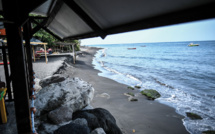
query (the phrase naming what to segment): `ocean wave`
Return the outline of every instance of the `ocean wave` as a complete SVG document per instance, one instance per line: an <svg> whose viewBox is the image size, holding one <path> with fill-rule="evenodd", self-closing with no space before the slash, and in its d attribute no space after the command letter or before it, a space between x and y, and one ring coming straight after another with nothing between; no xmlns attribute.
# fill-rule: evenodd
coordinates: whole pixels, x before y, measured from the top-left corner
<svg viewBox="0 0 215 134"><path fill-rule="evenodd" d="M94 58L94 61L95 59L100 66L101 67L105 70L111 73L117 74L122 77L120 78L123 80L125 78L127 78L133 81L137 81L134 83L139 83L135 85L142 85L142 81L136 77L130 74L124 73L121 72L109 67L105 66L105 62L103 61L99 61L98 59ZM127 84L129 83L125 83L123 84Z"/></svg>
<svg viewBox="0 0 215 134"><path fill-rule="evenodd" d="M143 52L133 54L121 53L120 49L115 50L110 52L105 50L100 52L97 59L99 64L98 64L100 71L103 69L102 74L105 77L116 80L118 82L125 84L131 83L132 80L138 83L144 88L148 88L157 90L161 94L161 98L156 100L160 102L175 108L178 113L185 116L185 118L183 121L186 127L189 132L195 134L199 134L203 131L208 130L214 130L215 124L215 112L215 100L213 76L214 72L214 65L209 58L203 58L196 56L192 53L186 53L178 55L178 51L165 55L164 53L155 53L155 51L150 51L156 48L151 48L147 54L146 50L144 54ZM186 116L186 112L191 112L196 113L203 117L203 120L197 121L193 121ZM156 52L162 51L158 48ZM100 56L103 54L105 56Z"/></svg>
<svg viewBox="0 0 215 134"><path fill-rule="evenodd" d="M143 82L139 79L129 74L126 74L126 77L130 78L136 81L140 82L140 86L142 83Z"/></svg>
<svg viewBox="0 0 215 134"><path fill-rule="evenodd" d="M106 57L106 50L108 49L104 49L100 50L102 51L101 57Z"/></svg>
<svg viewBox="0 0 215 134"><path fill-rule="evenodd" d="M160 81L156 78L152 78L156 81L155 82L162 86L164 86L171 89L176 89L174 87L164 83Z"/></svg>

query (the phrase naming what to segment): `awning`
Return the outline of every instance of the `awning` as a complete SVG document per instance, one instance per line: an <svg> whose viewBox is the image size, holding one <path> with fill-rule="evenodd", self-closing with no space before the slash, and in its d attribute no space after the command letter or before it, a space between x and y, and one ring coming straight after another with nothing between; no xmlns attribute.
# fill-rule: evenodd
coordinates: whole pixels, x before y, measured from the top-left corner
<svg viewBox="0 0 215 134"><path fill-rule="evenodd" d="M57 36L64 40L69 39L80 39L99 36L103 38L107 35L149 28L180 23L203 19L214 18L215 16L215 0L150 0L152 1L146 0L48 0L31 12L32 13L37 14L45 16L43 21L44 22L40 23L41 28L45 28L49 31L53 33ZM3 0L0 0L0 11L2 10L1 1Z"/></svg>

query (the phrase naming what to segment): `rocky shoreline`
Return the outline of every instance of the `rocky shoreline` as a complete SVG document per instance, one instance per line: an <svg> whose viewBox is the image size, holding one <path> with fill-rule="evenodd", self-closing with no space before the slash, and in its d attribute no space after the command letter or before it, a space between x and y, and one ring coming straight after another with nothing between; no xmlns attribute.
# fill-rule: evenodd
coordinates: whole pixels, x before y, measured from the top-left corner
<svg viewBox="0 0 215 134"><path fill-rule="evenodd" d="M146 97L140 94L139 91L128 89L128 85L121 84L107 78L97 76L100 72L93 67L92 60L98 48L84 48L86 49L78 58L76 64L72 64L71 58L68 58L63 62L61 67L55 72L53 76L43 80L41 80L40 84L44 87L40 90L41 87L37 84L39 93L35 96L44 96L40 99L43 100L47 95L51 99L46 99L48 102L54 99L54 107L51 111L48 107L50 103L45 103L38 107L40 116L36 116L35 122L38 133L46 134L47 133L77 133L102 134L106 133L111 134L128 134L132 133L139 134L148 134L152 133L167 134L188 134L182 122L183 116L177 114L174 109L165 105L161 104L156 101L151 101ZM74 87L80 90L80 89L84 91L83 93L77 91L77 92L81 98L86 97L75 105L74 97L71 92L66 90L74 90L69 88L71 83ZM61 92L53 94L54 91L49 94L39 95L43 92L47 93L44 89L52 91L56 86ZM70 92L72 97L73 102L62 101L63 99L59 99L60 96L64 96L63 98L67 98L66 96L70 96ZM62 115L61 111L69 111L67 112L63 112L63 115L67 115L65 113L72 113L65 117L58 117L61 119L65 119L65 121L59 121L56 115ZM56 78L61 78L60 83ZM89 97L92 92L94 97ZM129 92L129 97L124 94ZM139 101L131 101L132 98ZM66 87L68 88L59 88L60 86ZM61 104L55 102L60 100ZM78 132L78 130L82 130L85 132ZM77 83L82 83L83 87ZM135 93L135 98L131 95ZM40 109L41 107L45 108L44 110ZM43 83L44 80L48 83ZM39 80L36 82L39 83ZM76 86L73 85L76 83Z"/></svg>
<svg viewBox="0 0 215 134"><path fill-rule="evenodd" d="M115 119L110 112L105 109L101 108L94 108L89 104L93 100L94 94L94 89L91 84L88 83L77 77L72 78L62 72L67 68L67 67L72 67L65 62L62 67L58 69L58 71L52 76L50 76L41 80L36 81L37 89L37 97L35 101L35 106L37 109L35 116L35 126L38 133L43 134L95 134L123 134L119 128L116 124L116 120Z"/></svg>

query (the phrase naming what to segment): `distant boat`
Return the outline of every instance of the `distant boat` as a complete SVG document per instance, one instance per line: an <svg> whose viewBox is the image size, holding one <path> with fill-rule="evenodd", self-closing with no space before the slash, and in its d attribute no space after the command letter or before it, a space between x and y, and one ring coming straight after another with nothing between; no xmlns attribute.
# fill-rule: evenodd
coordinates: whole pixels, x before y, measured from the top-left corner
<svg viewBox="0 0 215 134"><path fill-rule="evenodd" d="M187 46L191 47L194 46L199 46L199 44L195 44L191 43Z"/></svg>
<svg viewBox="0 0 215 134"><path fill-rule="evenodd" d="M144 45L142 46L140 47L147 47Z"/></svg>
<svg viewBox="0 0 215 134"><path fill-rule="evenodd" d="M132 50L133 49L137 49L135 48L128 48L126 49Z"/></svg>

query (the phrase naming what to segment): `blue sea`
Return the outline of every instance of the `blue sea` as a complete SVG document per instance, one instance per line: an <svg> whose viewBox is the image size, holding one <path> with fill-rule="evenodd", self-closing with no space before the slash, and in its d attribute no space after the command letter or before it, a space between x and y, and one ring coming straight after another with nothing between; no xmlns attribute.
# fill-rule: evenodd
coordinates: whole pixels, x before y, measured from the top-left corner
<svg viewBox="0 0 215 134"><path fill-rule="evenodd" d="M171 42L149 43L118 44L102 45L92 45L95 47L104 48L97 52L93 61L95 68L101 71L100 76L106 77L127 85L132 86L138 85L142 88L139 90L150 89L155 89L163 96L155 101L171 106L176 109L176 112L184 116L183 123L188 131L193 134L201 134L202 131L209 130L215 130L215 41L191 41L195 44L199 44L199 46L187 47L190 42ZM204 119L201 120L191 120L186 116L186 112L190 112L198 114ZM137 48L135 49L127 49L129 48Z"/></svg>

